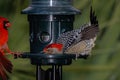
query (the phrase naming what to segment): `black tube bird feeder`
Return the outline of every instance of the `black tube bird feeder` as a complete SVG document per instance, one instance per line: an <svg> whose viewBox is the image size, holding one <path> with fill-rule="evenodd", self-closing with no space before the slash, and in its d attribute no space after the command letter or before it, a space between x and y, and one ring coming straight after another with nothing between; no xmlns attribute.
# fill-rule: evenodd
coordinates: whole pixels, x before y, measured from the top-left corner
<svg viewBox="0 0 120 80"><path fill-rule="evenodd" d="M45 54L41 52L45 46L51 43L54 43L56 39L57 39L60 34L64 32L73 30L73 26L74 18L75 14L80 14L80 11L72 7L72 0L31 0L29 7L28 7L21 12L24 14L28 14L28 18L30 29L30 33L29 31L30 37L30 52L29 52L22 54L22 58L30 58L32 64L37 66L36 75L36 80L62 80L62 65L70 65L72 62L72 58L73 60L76 56L73 54ZM51 68L46 69L48 70L43 70L41 66L43 65L51 65Z"/></svg>

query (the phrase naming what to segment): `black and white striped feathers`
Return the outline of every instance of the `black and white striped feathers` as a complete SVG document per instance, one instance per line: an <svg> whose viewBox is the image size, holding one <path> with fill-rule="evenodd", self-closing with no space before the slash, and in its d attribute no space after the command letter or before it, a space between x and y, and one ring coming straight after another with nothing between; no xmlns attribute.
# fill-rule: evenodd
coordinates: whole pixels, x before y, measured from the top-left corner
<svg viewBox="0 0 120 80"><path fill-rule="evenodd" d="M97 17L96 19L95 13L92 9L92 8L91 6L90 15L90 23L86 24L85 24L78 29L77 29L63 33L59 36L56 42L57 43L63 44L64 45L63 48L63 53L76 53L78 54L85 53L86 50L87 53L91 53L90 52L92 48L93 46L94 48L94 43L96 39L96 37L99 31L98 22Z"/></svg>

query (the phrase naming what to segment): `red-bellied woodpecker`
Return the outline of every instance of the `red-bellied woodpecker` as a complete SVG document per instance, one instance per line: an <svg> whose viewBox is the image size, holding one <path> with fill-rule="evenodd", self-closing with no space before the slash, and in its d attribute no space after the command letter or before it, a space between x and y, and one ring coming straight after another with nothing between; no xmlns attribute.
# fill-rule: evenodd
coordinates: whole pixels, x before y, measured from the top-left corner
<svg viewBox="0 0 120 80"><path fill-rule="evenodd" d="M56 54L61 53L72 54L76 54L76 56L83 55L90 55L90 53L95 44L94 43L96 39L97 35L99 31L99 27L97 17L96 19L95 13L92 9L92 8L91 6L90 15L90 23L86 24L82 26L78 29L73 30L71 31L65 32L60 35L56 41L56 43L53 43L46 46L43 51L44 52L48 54Z"/></svg>

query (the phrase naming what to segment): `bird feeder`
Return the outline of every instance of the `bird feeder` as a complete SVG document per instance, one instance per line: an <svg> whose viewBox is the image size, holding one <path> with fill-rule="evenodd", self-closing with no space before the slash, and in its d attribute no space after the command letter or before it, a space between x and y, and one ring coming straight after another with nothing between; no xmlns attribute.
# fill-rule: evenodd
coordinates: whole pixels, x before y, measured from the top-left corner
<svg viewBox="0 0 120 80"><path fill-rule="evenodd" d="M69 65L72 63L72 59L75 59L75 55L73 54L44 54L42 51L45 46L51 43L54 43L55 41L61 33L73 30L73 27L74 17L76 14L80 14L80 11L72 7L72 0L31 0L29 7L28 7L21 12L24 14L28 14L28 19L30 28L29 32L30 38L30 52L23 53L21 57L24 58L28 58L31 60L31 64L35 65L37 66L36 75L36 80L62 80L62 65ZM41 65L48 65L52 67L46 70L42 69ZM80 56L80 58L86 57L84 56Z"/></svg>

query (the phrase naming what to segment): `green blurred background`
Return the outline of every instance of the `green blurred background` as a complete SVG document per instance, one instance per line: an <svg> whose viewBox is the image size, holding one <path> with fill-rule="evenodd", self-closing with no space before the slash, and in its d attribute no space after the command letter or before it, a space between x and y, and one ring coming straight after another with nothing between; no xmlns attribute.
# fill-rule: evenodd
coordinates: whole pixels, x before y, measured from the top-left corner
<svg viewBox="0 0 120 80"><path fill-rule="evenodd" d="M81 59L76 61L73 61L73 64L69 66L64 66L63 69L63 80L120 80L120 0L92 0L92 5L98 17L100 28L100 32L96 42L96 46L94 48L92 52L92 55L86 60ZM12 24L12 26L9 30L9 43L8 41L9 46L12 51L20 51L24 52L29 51L29 36L28 32L29 30L29 26L27 20L27 15L25 15L21 14L21 11L29 5L29 0L0 0L0 16L7 17ZM8 56L11 61L13 62L14 68L13 73L8 75L10 76L10 80L35 80L35 68L37 68L29 63L31 62L27 59L18 59L14 60L12 56ZM82 14L80 15L76 15L76 17L74 25L75 27L73 28L77 28L81 25L88 22L89 20L89 18L90 0L74 0L74 7L81 10L82 12Z"/></svg>

